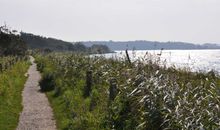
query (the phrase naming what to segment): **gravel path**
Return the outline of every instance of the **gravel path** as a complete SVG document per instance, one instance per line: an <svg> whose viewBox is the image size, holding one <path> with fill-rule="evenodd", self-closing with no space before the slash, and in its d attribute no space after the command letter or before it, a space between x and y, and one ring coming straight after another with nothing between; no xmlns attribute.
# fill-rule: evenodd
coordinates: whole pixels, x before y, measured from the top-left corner
<svg viewBox="0 0 220 130"><path fill-rule="evenodd" d="M38 84L39 81L41 77L40 73L38 72L36 68L36 64L34 62L34 58L32 57L30 57L32 64L29 69L28 72L29 77L28 78L25 84L25 87L22 94L23 98L23 110L21 114L20 115L19 123L17 129L18 130L56 130L55 119L54 121L52 110L50 106L47 98L45 94L40 92L40 88Z"/></svg>

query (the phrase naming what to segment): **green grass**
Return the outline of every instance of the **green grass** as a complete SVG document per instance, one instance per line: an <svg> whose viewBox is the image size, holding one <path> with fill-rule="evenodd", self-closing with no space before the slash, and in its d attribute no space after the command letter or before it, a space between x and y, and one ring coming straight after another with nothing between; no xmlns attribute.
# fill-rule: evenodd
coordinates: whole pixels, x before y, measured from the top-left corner
<svg viewBox="0 0 220 130"><path fill-rule="evenodd" d="M51 54L36 57L38 68L42 73L43 79L49 79L46 84L41 83L47 87L52 87L51 91L47 91L47 95L52 106L57 123L58 129L63 130L104 130L108 129L125 130L129 130L138 129L143 130L147 129L151 130L170 129L216 129L220 127L220 111L219 107L220 101L220 79L213 72L207 73L197 73L181 69L161 67L151 61L146 62L144 65L142 61L136 61L130 65L124 60L120 60L106 59L102 57L90 58L86 56L75 54ZM85 89L87 76L86 75L87 71L92 71L92 89L89 95L85 96L84 93L89 89ZM116 88L115 92L116 96L114 99L110 99L110 81L116 79Z"/></svg>
<svg viewBox="0 0 220 130"><path fill-rule="evenodd" d="M13 65L11 69L9 69L2 73L0 73L0 130L14 130L16 127L18 123L19 117L19 113L21 112L22 108L22 103L21 105L22 98L21 94L23 89L26 78L24 75L27 71L29 65L27 62L23 61L20 61Z"/></svg>

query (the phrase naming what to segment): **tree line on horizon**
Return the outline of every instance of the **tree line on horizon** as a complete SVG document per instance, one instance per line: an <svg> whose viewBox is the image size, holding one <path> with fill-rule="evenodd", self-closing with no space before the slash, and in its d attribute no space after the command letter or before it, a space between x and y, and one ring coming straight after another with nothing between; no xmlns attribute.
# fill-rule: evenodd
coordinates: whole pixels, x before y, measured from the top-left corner
<svg viewBox="0 0 220 130"><path fill-rule="evenodd" d="M5 25L1 26L0 27L0 56L15 55L25 55L28 49L33 50L37 50L45 52L54 52L52 51L59 52L69 51L72 52L77 52L91 54L95 54L108 53L112 51L105 45L100 45L94 44L93 46L89 47L85 46L83 43L79 42L73 43L53 38L49 38L28 33L22 32L18 33L18 31L9 29L10 28Z"/></svg>
<svg viewBox="0 0 220 130"><path fill-rule="evenodd" d="M61 52L65 51L76 52L81 52L93 54L96 53L100 54L103 53L108 53L112 51L105 45L101 45L95 44L90 47L85 46L83 43L79 42L74 43L68 42L61 40L53 38L49 38L32 34L30 33L21 32L21 37L27 44L29 49L34 49L50 51L56 51Z"/></svg>

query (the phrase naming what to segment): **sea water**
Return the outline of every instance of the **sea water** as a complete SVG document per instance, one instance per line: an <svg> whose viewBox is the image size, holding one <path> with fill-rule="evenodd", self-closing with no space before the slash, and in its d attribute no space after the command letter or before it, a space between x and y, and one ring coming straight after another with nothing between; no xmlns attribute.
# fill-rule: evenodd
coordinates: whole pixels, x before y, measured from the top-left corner
<svg viewBox="0 0 220 130"><path fill-rule="evenodd" d="M204 72L215 71L220 74L220 50L215 49L217 50L129 50L128 52L129 56L132 61L139 60L146 61L150 59L154 61L159 63L161 65L171 66L175 66L177 68L187 68L191 70L192 71L200 71ZM124 50L122 51L115 51L115 53L110 53L102 55L106 57L107 58L113 58L122 59L126 58L126 54Z"/></svg>

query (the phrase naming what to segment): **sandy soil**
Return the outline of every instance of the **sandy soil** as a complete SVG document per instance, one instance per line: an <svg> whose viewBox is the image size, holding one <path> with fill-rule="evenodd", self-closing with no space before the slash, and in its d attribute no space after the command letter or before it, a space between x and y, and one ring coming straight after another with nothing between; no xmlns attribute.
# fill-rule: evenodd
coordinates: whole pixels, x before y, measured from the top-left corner
<svg viewBox="0 0 220 130"><path fill-rule="evenodd" d="M36 64L34 63L34 59L33 57L29 58L31 59L32 64L29 69L28 72L29 77L28 78L25 84L25 87L22 94L23 98L23 110L21 114L20 113L19 123L17 129L18 130L56 130L55 118L54 120L53 115L52 109L49 104L48 100L45 94L41 92L40 93L40 88L38 83L41 77L40 73L38 72L36 68Z"/></svg>

